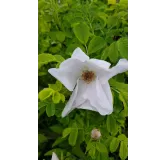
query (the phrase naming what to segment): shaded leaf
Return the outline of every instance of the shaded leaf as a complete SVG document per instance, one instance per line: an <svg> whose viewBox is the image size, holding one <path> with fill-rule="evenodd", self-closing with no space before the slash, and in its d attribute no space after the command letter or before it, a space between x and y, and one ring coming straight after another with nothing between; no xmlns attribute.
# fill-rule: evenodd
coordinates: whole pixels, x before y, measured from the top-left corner
<svg viewBox="0 0 166 160"><path fill-rule="evenodd" d="M39 110L47 105L47 103L45 102L38 102L38 110Z"/></svg>
<svg viewBox="0 0 166 160"><path fill-rule="evenodd" d="M38 134L38 140L41 144L42 143L47 141L47 137L42 134Z"/></svg>
<svg viewBox="0 0 166 160"><path fill-rule="evenodd" d="M49 103L46 107L46 112L48 117L50 117L54 115L55 113L55 106L52 102L50 105Z"/></svg>

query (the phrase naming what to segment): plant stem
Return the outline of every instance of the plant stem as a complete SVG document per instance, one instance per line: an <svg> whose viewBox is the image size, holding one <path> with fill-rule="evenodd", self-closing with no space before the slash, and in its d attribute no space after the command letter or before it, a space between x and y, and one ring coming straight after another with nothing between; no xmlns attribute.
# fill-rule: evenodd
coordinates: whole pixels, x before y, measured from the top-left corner
<svg viewBox="0 0 166 160"><path fill-rule="evenodd" d="M87 54L88 56L88 49L86 43L85 46Z"/></svg>

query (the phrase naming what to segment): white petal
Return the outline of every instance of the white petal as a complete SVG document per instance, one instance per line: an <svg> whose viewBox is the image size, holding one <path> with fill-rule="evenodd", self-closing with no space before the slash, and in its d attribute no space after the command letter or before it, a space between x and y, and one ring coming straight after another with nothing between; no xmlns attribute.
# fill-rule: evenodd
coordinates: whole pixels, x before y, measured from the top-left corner
<svg viewBox="0 0 166 160"><path fill-rule="evenodd" d="M53 152L52 155L52 159L50 160L59 160L56 154Z"/></svg>
<svg viewBox="0 0 166 160"><path fill-rule="evenodd" d="M68 90L73 91L73 90L80 75L83 67L83 63L80 61L76 59L70 59L72 58L68 59L61 63L60 67L59 69L53 68L49 69L48 72L53 76L59 80Z"/></svg>
<svg viewBox="0 0 166 160"><path fill-rule="evenodd" d="M128 61L125 59L120 59L116 66L115 66L110 69L110 73L106 76L108 76L108 80L109 79L116 75L120 73L126 72L128 69Z"/></svg>
<svg viewBox="0 0 166 160"><path fill-rule="evenodd" d="M83 62L90 59L89 58L79 47L75 49L73 53L71 58L76 59L77 59Z"/></svg>
<svg viewBox="0 0 166 160"><path fill-rule="evenodd" d="M89 100L87 100L79 106L76 108L81 109L83 109L95 111L97 112L96 108L91 105Z"/></svg>
<svg viewBox="0 0 166 160"><path fill-rule="evenodd" d="M86 100L84 97L85 92L87 87L86 86L86 85L83 81L78 79L77 82L76 88L74 90L69 100L64 109L62 113L62 117L65 117L67 115L73 110L85 102Z"/></svg>
<svg viewBox="0 0 166 160"><path fill-rule="evenodd" d="M64 109L62 113L62 117L64 117L68 114L74 109L76 108L81 109L85 109L99 112L102 115L107 115L112 113L113 109L112 99L112 95L110 89L109 84L103 85L101 85L97 77L96 81L92 82L89 84L88 84L81 80L78 80L77 83L76 87L72 95Z"/></svg>
<svg viewBox="0 0 166 160"><path fill-rule="evenodd" d="M90 59L90 61L103 68L107 69L112 65L110 63L103 60L94 59Z"/></svg>
<svg viewBox="0 0 166 160"><path fill-rule="evenodd" d="M62 113L62 117L64 117L70 113L75 107L73 105L74 101L76 98L78 90L78 85L76 85L76 86L71 96L64 109ZM78 83L79 80L77 80L77 84Z"/></svg>
<svg viewBox="0 0 166 160"><path fill-rule="evenodd" d="M109 83L107 82L104 84L102 84L102 87L105 93L110 104L111 104L112 110L113 112L113 99L112 94Z"/></svg>
<svg viewBox="0 0 166 160"><path fill-rule="evenodd" d="M88 70L94 71L96 75L99 79L102 84L107 82L108 80L108 76L110 69L106 68L107 67L102 67L89 60L89 61L84 62L85 65L87 66Z"/></svg>
<svg viewBox="0 0 166 160"><path fill-rule="evenodd" d="M108 115L108 114L112 113L113 109L112 102L111 104L106 95L106 94L103 89L98 78L97 78L95 82L91 83L87 86L86 95L85 93L86 99L88 99L89 100L91 105L102 115Z"/></svg>

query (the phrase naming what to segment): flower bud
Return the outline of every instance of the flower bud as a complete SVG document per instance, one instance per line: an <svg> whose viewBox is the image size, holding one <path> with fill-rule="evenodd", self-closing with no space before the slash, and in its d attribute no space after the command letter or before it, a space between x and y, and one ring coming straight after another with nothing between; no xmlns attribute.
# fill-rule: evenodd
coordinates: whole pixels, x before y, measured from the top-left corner
<svg viewBox="0 0 166 160"><path fill-rule="evenodd" d="M97 129L93 129L91 132L91 138L95 140L96 140L100 139L101 135L100 131Z"/></svg>

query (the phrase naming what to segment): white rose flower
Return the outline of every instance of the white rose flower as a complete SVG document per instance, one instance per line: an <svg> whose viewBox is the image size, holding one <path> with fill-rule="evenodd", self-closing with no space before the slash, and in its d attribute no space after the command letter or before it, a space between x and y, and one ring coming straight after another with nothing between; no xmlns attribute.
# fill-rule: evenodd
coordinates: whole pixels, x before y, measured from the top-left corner
<svg viewBox="0 0 166 160"><path fill-rule="evenodd" d="M120 73L127 71L128 67L128 61L125 59L120 59L116 66L115 66L110 69L109 68L111 64L103 60L94 59L90 59L80 48L76 48L70 58L66 60L61 63L59 68L58 69L54 68L49 69L48 72L53 76L59 80L68 90L73 91L72 95L71 96L62 113L62 117L64 117L68 114L74 109L76 108L81 109L85 109L94 111L98 112L102 115L108 115L112 113L113 111L113 100L111 90L109 85L108 80L114 76Z"/></svg>

